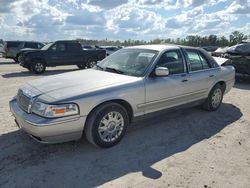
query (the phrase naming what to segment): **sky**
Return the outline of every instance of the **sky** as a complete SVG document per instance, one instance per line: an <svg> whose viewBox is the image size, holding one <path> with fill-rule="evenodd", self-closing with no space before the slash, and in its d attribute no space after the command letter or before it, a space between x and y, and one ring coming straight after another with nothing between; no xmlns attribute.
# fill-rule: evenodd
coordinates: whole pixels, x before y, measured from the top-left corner
<svg viewBox="0 0 250 188"><path fill-rule="evenodd" d="M220 36L224 35L227 36L233 31L238 30L250 36L250 0L0 0L0 39L9 40L23 40L52 41L62 39L74 39L78 38L91 39L125 40L129 39L136 40L149 40L157 38L184 38L188 35L207 35L214 34Z"/></svg>

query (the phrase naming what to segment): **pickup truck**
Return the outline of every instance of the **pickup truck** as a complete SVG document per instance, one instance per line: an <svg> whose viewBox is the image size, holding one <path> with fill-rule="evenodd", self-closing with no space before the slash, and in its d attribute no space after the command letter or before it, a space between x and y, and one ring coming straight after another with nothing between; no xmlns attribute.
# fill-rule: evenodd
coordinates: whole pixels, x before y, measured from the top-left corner
<svg viewBox="0 0 250 188"><path fill-rule="evenodd" d="M46 67L51 67L69 65L77 65L81 69L94 67L98 60L99 61L105 58L106 54L105 50L82 50L81 44L77 41L67 40L69 41L57 41L53 43L46 44L42 49L34 49L26 51L21 52L18 60L20 65L36 74L40 74L46 71Z"/></svg>

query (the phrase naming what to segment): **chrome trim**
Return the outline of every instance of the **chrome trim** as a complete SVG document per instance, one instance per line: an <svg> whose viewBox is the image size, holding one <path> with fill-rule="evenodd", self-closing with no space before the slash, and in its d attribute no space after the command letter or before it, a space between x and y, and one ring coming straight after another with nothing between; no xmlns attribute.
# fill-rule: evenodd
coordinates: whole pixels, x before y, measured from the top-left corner
<svg viewBox="0 0 250 188"><path fill-rule="evenodd" d="M220 67L213 67L215 68L202 69L203 70L191 71L187 73L190 73L203 72L211 70L220 69Z"/></svg>
<svg viewBox="0 0 250 188"><path fill-rule="evenodd" d="M171 102L171 101L185 97L187 97L191 95L197 94L201 94L206 93L208 89L203 89L201 90L196 91L198 92L193 92L182 95L174 96L176 97L171 97L159 100L153 101L148 102L143 104L138 104L137 107L140 108L144 108L148 106L160 104L159 103Z"/></svg>
<svg viewBox="0 0 250 188"><path fill-rule="evenodd" d="M53 122L49 123L42 123L40 124L29 121L25 119L23 120L26 122L34 126L40 126L38 127L44 126L42 127L53 125L66 123L79 120L80 118L81 117L86 117L84 116L79 116L79 117L75 117L70 119L58 121Z"/></svg>

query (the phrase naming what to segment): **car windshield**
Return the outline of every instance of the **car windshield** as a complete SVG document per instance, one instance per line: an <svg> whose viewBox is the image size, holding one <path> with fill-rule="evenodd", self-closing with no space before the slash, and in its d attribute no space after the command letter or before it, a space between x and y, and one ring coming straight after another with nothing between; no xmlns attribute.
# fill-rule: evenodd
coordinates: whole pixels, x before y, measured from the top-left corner
<svg viewBox="0 0 250 188"><path fill-rule="evenodd" d="M48 43L48 44L41 48L41 50L47 50L54 44L52 43Z"/></svg>
<svg viewBox="0 0 250 188"><path fill-rule="evenodd" d="M122 74L140 77L143 76L147 68L152 62L158 53L158 51L152 50L142 49L126 48L128 49L124 49L120 50L113 54L107 57L99 63L97 64L96 68L99 69L106 71Z"/></svg>

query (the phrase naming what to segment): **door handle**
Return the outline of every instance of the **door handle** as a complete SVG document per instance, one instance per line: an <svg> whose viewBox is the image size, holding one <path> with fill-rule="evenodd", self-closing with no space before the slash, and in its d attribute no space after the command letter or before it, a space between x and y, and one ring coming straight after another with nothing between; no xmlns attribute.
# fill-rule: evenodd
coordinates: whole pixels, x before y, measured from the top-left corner
<svg viewBox="0 0 250 188"><path fill-rule="evenodd" d="M209 75L209 77L214 77L214 75Z"/></svg>
<svg viewBox="0 0 250 188"><path fill-rule="evenodd" d="M182 82L187 82L188 80L187 79L183 79Z"/></svg>

